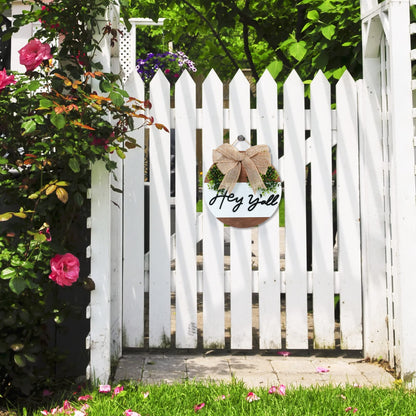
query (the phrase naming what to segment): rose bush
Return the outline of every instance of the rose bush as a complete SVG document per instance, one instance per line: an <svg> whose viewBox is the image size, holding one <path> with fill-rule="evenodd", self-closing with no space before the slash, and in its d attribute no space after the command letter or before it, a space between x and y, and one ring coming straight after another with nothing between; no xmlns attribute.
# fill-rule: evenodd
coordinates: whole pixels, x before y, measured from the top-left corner
<svg viewBox="0 0 416 416"><path fill-rule="evenodd" d="M52 59L51 50L49 44L43 43L38 39L34 38L29 41L30 42L18 51L20 55L20 63L26 67L27 71L32 71L36 68L45 60Z"/></svg>
<svg viewBox="0 0 416 416"><path fill-rule="evenodd" d="M88 277L88 267L84 253L89 240L85 228L89 210L87 191L90 185L90 167L93 162L102 160L110 172L116 166L115 155L123 159L128 150L138 146L131 134L140 120L140 126L154 124L158 128L165 128L146 115L146 110L151 104L130 97L121 86L118 74L103 74L101 63L94 60L95 52L99 50L102 37L109 36L111 43L116 43L119 32L109 25L99 26L98 18L114 0L56 0L45 6L41 0L33 0L31 11L14 17L14 25L8 34L27 23L41 22L41 27L33 38L19 51L21 64L28 70L25 74L9 73L3 68L0 73L0 334L0 395L4 396L14 391L28 394L35 388L43 388L43 381L52 380L57 355L48 339L50 325L60 325L72 309L63 300L62 290L71 290L74 286L91 287ZM11 0L0 2L0 13L10 6Z"/></svg>

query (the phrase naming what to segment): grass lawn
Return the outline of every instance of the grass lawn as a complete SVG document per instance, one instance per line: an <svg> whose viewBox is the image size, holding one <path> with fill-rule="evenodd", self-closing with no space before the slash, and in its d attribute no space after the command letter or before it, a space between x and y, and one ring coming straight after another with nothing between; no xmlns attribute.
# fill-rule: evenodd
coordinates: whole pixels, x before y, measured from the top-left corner
<svg viewBox="0 0 416 416"><path fill-rule="evenodd" d="M38 405L36 409L28 410L22 407L13 413L4 414L30 415L67 414L77 416L137 416L214 415L228 416L261 415L313 416L338 415L407 415L416 415L416 392L407 390L398 386L390 389L380 388L366 388L358 386L335 387L287 388L279 391L278 386L275 392L271 393L266 389L249 389L242 383L220 384L190 381L179 384L145 385L135 383L124 383L122 388L113 385L109 392L104 393L92 388L64 396L59 399L55 398L47 404Z"/></svg>

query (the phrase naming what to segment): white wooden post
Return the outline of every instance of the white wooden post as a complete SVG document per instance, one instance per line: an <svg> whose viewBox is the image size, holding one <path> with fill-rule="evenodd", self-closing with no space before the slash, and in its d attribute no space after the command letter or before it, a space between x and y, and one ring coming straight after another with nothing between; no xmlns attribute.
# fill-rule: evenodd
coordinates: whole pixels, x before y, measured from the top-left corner
<svg viewBox="0 0 416 416"><path fill-rule="evenodd" d="M88 338L90 343L90 364L86 374L95 382L106 383L110 376L112 358L118 358L121 354L121 304L120 300L121 292L120 287L121 281L113 280L113 271L116 279L121 279L121 257L117 244L120 240L120 234L118 228L121 224L121 212L116 212L112 207L111 177L103 162L97 162L92 166L91 183L91 277L95 283L95 289L91 292L90 315L90 333ZM104 73L112 70L110 45L106 37L100 43L101 52L94 58L102 63ZM105 16L99 21L100 27L107 24L109 16ZM113 239L111 235L115 230L118 236ZM113 305L117 305L116 310Z"/></svg>
<svg viewBox="0 0 416 416"><path fill-rule="evenodd" d="M106 383L110 377L111 365L111 330L110 326L111 318L111 199L110 176L103 162L97 162L92 166L91 181L91 277L95 283L95 290L91 291L90 315L90 365L87 373L94 382Z"/></svg>
<svg viewBox="0 0 416 416"><path fill-rule="evenodd" d="M371 358L388 358L387 339L387 327L385 255L384 214L383 183L383 158L381 112L379 43L382 32L380 20L363 21L363 72L364 80L358 83L359 106L360 176L360 190L362 270L363 302L363 332L364 356Z"/></svg>
<svg viewBox="0 0 416 416"><path fill-rule="evenodd" d="M411 385L416 386L416 333L415 329L416 315L416 307L414 297L416 293L416 257L414 251L416 244L415 166L413 136L412 99L412 92L411 85L412 81L410 55L410 40L409 1L390 0L388 7L389 21L389 31L386 36L390 45L390 80L391 86L389 107L390 111L390 118L391 176L391 212L392 216L393 260L395 267L395 284L396 298L395 309L397 313L396 326L399 353L398 362L402 379Z"/></svg>

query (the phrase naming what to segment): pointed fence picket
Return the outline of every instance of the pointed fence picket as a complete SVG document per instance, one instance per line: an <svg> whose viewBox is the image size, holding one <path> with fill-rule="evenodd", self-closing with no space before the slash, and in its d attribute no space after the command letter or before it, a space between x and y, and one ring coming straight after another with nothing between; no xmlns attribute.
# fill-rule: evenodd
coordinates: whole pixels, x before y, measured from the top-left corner
<svg viewBox="0 0 416 416"><path fill-rule="evenodd" d="M311 210L312 244L313 293L314 347L318 349L335 348L334 330L335 326L334 307L334 289L333 216L332 207L333 203L332 184L332 136L330 84L320 70L311 84L311 136L312 140L311 151Z"/></svg>
<svg viewBox="0 0 416 416"><path fill-rule="evenodd" d="M210 215L203 215L203 229L204 233L203 246L203 332L203 344L205 348L225 348L225 334L224 325L225 321L224 300L224 258L224 224ZM223 127L224 123L223 106L223 85L214 70L211 70L202 87L202 106L203 110L202 119L203 141L202 151L203 155L203 179L212 164L212 150L223 143Z"/></svg>
<svg viewBox="0 0 416 416"><path fill-rule="evenodd" d="M349 73L344 75L338 85L336 109L331 109L330 85L321 72L311 83L311 109L305 108L303 83L294 70L283 86L283 109L279 109L277 85L268 72L261 77L256 90L256 108L251 108L250 84L240 70L229 85L229 108L224 108L223 85L213 70L202 84L202 108L196 108L196 86L189 73L182 74L173 89L160 70L150 84L151 115L172 132L150 128L149 147L149 253L143 253L144 208L143 203L143 153L135 152L124 161L124 214L123 347L169 347L193 349L201 345L205 348L259 349L307 349L311 343L318 349L335 348L341 326L341 348L362 349L359 223L357 104L355 85ZM242 134L248 143L255 137L258 144L268 144L272 158L272 163L278 170L284 187L285 215L284 234L279 226L279 214L254 229L227 228L204 208L202 213L196 213L198 177L196 151L196 129L202 129L202 160L203 178L212 164L212 150L222 144L227 131L231 144ZM312 262L307 265L307 197L311 200ZM143 84L134 73L125 84L130 94L143 96ZM175 197L170 196L171 139L175 141ZM338 271L333 241L333 218L337 219L339 252ZM334 296L341 296L341 322L336 321L334 310ZM337 205L333 205L333 160L336 160ZM308 194L306 187L307 170L310 170L312 193ZM141 144L145 138L139 129L137 139ZM258 327L258 339L253 337L253 326ZM202 245L202 259L196 248L200 241ZM257 252L252 242L257 239Z"/></svg>
<svg viewBox="0 0 416 416"><path fill-rule="evenodd" d="M304 87L303 83L295 71L292 71L284 85L284 145L285 163L284 167L285 177L285 219L286 239L285 266L286 286L286 347L292 349L304 349L308 347L307 295L306 229L305 150L305 124Z"/></svg>

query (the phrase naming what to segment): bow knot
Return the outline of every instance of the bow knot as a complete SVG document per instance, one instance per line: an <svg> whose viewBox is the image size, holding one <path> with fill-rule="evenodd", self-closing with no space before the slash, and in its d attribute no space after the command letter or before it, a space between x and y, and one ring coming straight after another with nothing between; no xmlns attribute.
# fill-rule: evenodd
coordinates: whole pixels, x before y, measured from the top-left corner
<svg viewBox="0 0 416 416"><path fill-rule="evenodd" d="M225 175L218 189L224 189L231 193L240 176L241 168L243 166L247 173L248 180L252 188L254 193L259 189L266 188L260 174L264 175L271 164L271 159L268 147L267 145L258 145L250 147L247 151L243 152L238 151L235 147L229 144L224 144L213 150L213 161L217 166L221 172Z"/></svg>

